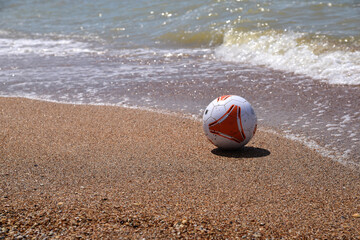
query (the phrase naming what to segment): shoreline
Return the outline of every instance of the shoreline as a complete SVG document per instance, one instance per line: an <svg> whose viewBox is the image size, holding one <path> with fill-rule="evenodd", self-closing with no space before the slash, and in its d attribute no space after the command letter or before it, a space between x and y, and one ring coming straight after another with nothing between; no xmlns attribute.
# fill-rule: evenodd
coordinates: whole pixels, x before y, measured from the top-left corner
<svg viewBox="0 0 360 240"><path fill-rule="evenodd" d="M342 152L338 152L336 149L332 150L328 147L322 146L322 145L297 131L292 133L287 129L283 129L279 126L277 127L271 126L267 124L266 126L260 126L258 130L266 132L277 135L305 146L310 150L314 150L324 158L329 158L353 170L360 172L360 165L357 161L353 161L350 159L356 155L353 153L349 155L349 150L343 150ZM148 106L136 106L123 103L114 104L108 103L82 103L61 101L31 97L4 96L0 96L0 98L21 99L59 104L82 106L93 106L116 107L138 110L143 111L147 111L155 113L184 118L191 120L195 120L202 123L202 117L194 113L180 112L176 112L173 110L161 108L152 108Z"/></svg>
<svg viewBox="0 0 360 240"><path fill-rule="evenodd" d="M0 236L13 237L17 234L32 237L48 236L53 237L123 237L150 238L159 237L216 238L237 237L252 238L281 237L360 238L360 218L356 217L360 210L360 200L357 195L360 190L360 174L300 144L260 129L243 151L233 152L220 151L207 142L198 121L181 117L135 109L107 106L62 104L29 99L0 97L0 122L1 186L0 197L1 231Z"/></svg>

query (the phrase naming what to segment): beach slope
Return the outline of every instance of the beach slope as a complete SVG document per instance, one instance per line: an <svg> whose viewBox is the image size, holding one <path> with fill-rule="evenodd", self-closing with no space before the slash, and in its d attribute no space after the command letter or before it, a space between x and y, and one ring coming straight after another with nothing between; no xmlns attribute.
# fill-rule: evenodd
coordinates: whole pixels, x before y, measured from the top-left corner
<svg viewBox="0 0 360 240"><path fill-rule="evenodd" d="M360 239L360 173L348 167L326 158L298 143L260 129L246 148L237 152L222 152L209 143L203 133L201 123L178 115L168 115L148 111L118 107L62 104L17 98L0 98L0 237L18 238L22 237L33 238L121 238L236 238L331 238Z"/></svg>

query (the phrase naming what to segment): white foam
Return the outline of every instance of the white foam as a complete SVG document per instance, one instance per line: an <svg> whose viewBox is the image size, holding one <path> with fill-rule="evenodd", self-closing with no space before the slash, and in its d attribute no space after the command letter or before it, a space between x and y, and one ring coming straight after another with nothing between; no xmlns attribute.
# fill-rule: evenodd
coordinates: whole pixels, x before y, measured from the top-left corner
<svg viewBox="0 0 360 240"><path fill-rule="evenodd" d="M360 169L360 164L352 161L350 160L349 155L351 152L351 150L347 150L343 152L341 152L333 148L330 150L331 146L327 146L330 148L320 146L319 144L312 140L307 137L297 134L286 132L286 134L282 134L272 129L267 129L261 128L262 131L282 136L290 140L301 143L302 144L309 148L314 150L320 154L321 156L329 158L334 161L338 162L346 166L352 167L352 168L356 169Z"/></svg>
<svg viewBox="0 0 360 240"><path fill-rule="evenodd" d="M344 120L340 123L343 124L347 123L351 121L351 116L348 114L343 116L340 118Z"/></svg>
<svg viewBox="0 0 360 240"><path fill-rule="evenodd" d="M320 53L314 53L318 49L309 43L300 42L299 39L303 38L306 34L290 32L279 33L274 31L264 33L246 32L239 32L229 31L225 36L224 43L215 50L215 56L221 60L246 63L250 63L256 65L264 65L274 69L301 74L333 84L337 84L360 85L360 51L327 50Z"/></svg>
<svg viewBox="0 0 360 240"><path fill-rule="evenodd" d="M82 42L78 42L70 40L59 40L37 39L24 39L26 38L18 39L14 39L0 38L0 55L19 55L28 54L47 55L51 55L62 56L83 53L102 53L89 48L88 44Z"/></svg>
<svg viewBox="0 0 360 240"><path fill-rule="evenodd" d="M120 57L128 57L126 58L133 57L139 57L143 60L151 59L152 61L157 55L160 59L164 58L166 59L175 58L184 58L190 56L195 56L193 55L201 56L204 58L210 58L212 57L212 53L211 49L206 48L184 49L186 48L174 49L149 48L125 49L115 50L108 54L111 54Z"/></svg>

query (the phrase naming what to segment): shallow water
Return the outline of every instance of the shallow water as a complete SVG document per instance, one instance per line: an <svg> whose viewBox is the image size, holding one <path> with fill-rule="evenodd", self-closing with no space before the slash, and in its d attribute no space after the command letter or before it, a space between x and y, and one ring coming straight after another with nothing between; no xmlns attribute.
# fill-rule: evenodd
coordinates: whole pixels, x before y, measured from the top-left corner
<svg viewBox="0 0 360 240"><path fill-rule="evenodd" d="M273 69L298 73L333 84L360 85L360 4L357 0L329 1L312 1L258 0L254 1L244 0L232 1L228 0L176 1L116 1L112 0L96 1L78 1L74 3L68 0L50 1L40 0L20 1L3 1L0 5L0 52L11 54L31 52L33 47L37 53L46 47L46 54L65 54L73 51L68 47L83 51L88 47L87 51L111 51L127 48L137 49L152 48L178 49L187 48L216 48L215 55L220 60L266 66ZM78 46L83 42L90 43L85 49Z"/></svg>
<svg viewBox="0 0 360 240"><path fill-rule="evenodd" d="M8 1L0 4L0 96L16 96L80 104L110 104L146 107L193 114L199 116L210 101L221 95L232 94L243 96L253 105L261 125L277 129L288 135L317 145L336 160L360 164L360 108L358 103L360 98L360 4L356 1L241 1L164 1L118 2L109 0L98 2L81 1L75 4L70 1Z"/></svg>

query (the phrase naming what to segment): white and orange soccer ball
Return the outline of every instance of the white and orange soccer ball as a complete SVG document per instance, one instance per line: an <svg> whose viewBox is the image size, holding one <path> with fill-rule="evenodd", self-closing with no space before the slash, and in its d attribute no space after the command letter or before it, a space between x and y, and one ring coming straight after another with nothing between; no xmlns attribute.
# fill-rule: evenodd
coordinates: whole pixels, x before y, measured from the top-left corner
<svg viewBox="0 0 360 240"><path fill-rule="evenodd" d="M257 117L250 103L242 97L233 95L226 95L217 98L210 103L205 110L203 116L203 127L205 134L212 143L218 147L224 149L237 149L242 147L249 142L256 132L257 124Z"/></svg>

